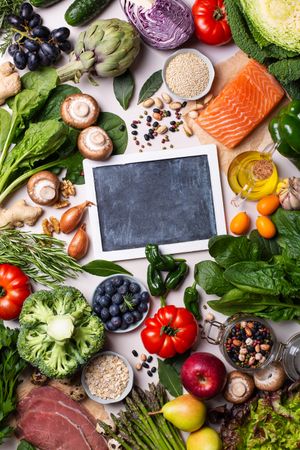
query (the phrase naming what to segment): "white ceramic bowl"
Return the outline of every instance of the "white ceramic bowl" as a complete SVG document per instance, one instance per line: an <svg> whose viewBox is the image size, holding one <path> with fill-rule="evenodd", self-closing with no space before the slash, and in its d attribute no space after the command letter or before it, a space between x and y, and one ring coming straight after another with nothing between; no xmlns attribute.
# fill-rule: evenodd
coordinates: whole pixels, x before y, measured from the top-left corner
<svg viewBox="0 0 300 450"><path fill-rule="evenodd" d="M121 355L115 352L111 351L105 351L97 354L85 365L82 371L81 380L82 385L85 391L89 398L98 403L103 404L108 404L117 403L123 400L130 392L133 386L134 376L133 370L127 359ZM93 395L90 391L87 385L85 378L85 372L87 367L91 361L97 357L104 355L112 355L117 356L124 362L128 369L129 373L129 378L128 383L125 389L121 395L116 399L103 399L100 397Z"/></svg>
<svg viewBox="0 0 300 450"><path fill-rule="evenodd" d="M140 321L136 322L128 327L128 328L124 330L118 329L113 331L105 328L106 331L110 333L124 333L131 332L142 324L146 318L149 312L150 306L150 299L149 297L148 307L147 311L144 313ZM100 284L101 284L110 279L119 276L129 279L138 284L141 288L141 292L145 291L149 292L148 290L141 281L134 277L130 275L124 274L117 274L106 277ZM96 290L95 291L93 297L94 297Z"/></svg>
<svg viewBox="0 0 300 450"><path fill-rule="evenodd" d="M185 101L196 100L201 98L208 94L211 88L212 84L214 80L215 74L214 68L209 58L208 58L198 50L190 48L185 48L179 50L175 52L169 57L165 61L162 73L163 77L163 80L170 95L175 97L180 100ZM202 91L197 95L193 97L188 98L184 98L179 96L170 89L166 81L166 69L170 61L175 57L180 54L184 54L185 53L193 53L204 61L207 65L209 73L209 80L206 89Z"/></svg>

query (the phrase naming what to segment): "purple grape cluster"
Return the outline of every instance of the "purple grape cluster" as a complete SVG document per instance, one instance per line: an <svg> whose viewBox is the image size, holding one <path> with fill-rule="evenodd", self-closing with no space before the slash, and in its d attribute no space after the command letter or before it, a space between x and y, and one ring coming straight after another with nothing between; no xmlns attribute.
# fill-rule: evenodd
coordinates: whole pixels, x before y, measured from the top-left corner
<svg viewBox="0 0 300 450"><path fill-rule="evenodd" d="M17 68L21 70L27 66L31 72L42 66L50 66L59 59L61 52L69 53L72 49L69 39L70 31L67 27L62 27L52 30L42 25L42 19L40 15L36 13L30 3L25 2L21 5L19 15L12 14L7 17L8 23L17 31L14 36L14 42L8 48L8 52L13 58L14 63Z"/></svg>

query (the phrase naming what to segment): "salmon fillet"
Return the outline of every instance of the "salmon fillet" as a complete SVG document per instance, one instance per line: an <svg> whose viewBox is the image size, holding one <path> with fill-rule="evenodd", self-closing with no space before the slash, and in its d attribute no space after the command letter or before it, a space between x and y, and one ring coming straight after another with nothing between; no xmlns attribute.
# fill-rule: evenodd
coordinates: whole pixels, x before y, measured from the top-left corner
<svg viewBox="0 0 300 450"><path fill-rule="evenodd" d="M253 60L251 60L232 81L228 83L216 98L212 100L199 116L197 122L203 129L228 148L233 148L247 136L270 112L279 102L284 97L284 91L274 77L269 73L265 67Z"/></svg>

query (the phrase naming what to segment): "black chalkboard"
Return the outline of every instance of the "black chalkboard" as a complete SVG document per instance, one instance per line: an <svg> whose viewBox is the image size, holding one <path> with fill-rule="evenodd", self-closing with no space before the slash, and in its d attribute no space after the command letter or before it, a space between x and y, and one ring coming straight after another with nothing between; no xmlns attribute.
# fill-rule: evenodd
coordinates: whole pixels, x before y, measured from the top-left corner
<svg viewBox="0 0 300 450"><path fill-rule="evenodd" d="M208 239L217 232L215 217L208 159L206 155L115 165L102 166L93 168L93 172L101 234L103 251L110 251L142 247L151 241L160 244L167 244Z"/></svg>

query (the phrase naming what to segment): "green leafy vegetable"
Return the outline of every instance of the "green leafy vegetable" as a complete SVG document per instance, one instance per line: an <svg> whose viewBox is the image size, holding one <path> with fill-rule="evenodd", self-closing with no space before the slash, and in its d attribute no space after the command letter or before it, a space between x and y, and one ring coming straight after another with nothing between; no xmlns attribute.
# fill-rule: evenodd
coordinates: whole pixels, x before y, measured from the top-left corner
<svg viewBox="0 0 300 450"><path fill-rule="evenodd" d="M104 129L111 139L113 143L113 154L123 154L126 150L128 142L128 134L126 124L123 119L115 114L108 112L102 112L98 120L98 126Z"/></svg>
<svg viewBox="0 0 300 450"><path fill-rule="evenodd" d="M11 117L10 115L5 109L1 108L0 111L0 149L2 149L7 137L8 133L9 133Z"/></svg>
<svg viewBox="0 0 300 450"><path fill-rule="evenodd" d="M17 346L21 357L39 369L42 373L51 378L62 378L72 375L80 366L88 361L93 355L101 350L104 344L104 325L98 317L92 314L92 310L81 292L77 288L64 286L51 290L41 290L32 294L26 299L19 317L20 329Z"/></svg>
<svg viewBox="0 0 300 450"><path fill-rule="evenodd" d="M179 373L173 365L169 364L162 360L158 358L158 371L160 383L164 385L164 386L172 396L176 397L183 394L183 390Z"/></svg>
<svg viewBox="0 0 300 450"><path fill-rule="evenodd" d="M52 90L50 95L47 100L47 102L44 107L39 113L37 117L37 121L42 121L50 119L61 119L60 109L63 102L67 96L74 94L81 93L81 90L77 87L65 84L62 84L57 86Z"/></svg>
<svg viewBox="0 0 300 450"><path fill-rule="evenodd" d="M28 442L24 440L21 440L17 448L17 450L36 450L34 446L33 446Z"/></svg>
<svg viewBox="0 0 300 450"><path fill-rule="evenodd" d="M138 104L139 104L156 93L161 86L163 82L162 75L162 71L160 70L151 75L146 81L143 85L140 91L139 95Z"/></svg>
<svg viewBox="0 0 300 450"><path fill-rule="evenodd" d="M134 91L134 85L135 87L134 79L129 69L127 69L127 71L123 74L119 76L114 78L114 80L113 84L115 96L118 101L124 110L127 110Z"/></svg>
<svg viewBox="0 0 300 450"><path fill-rule="evenodd" d="M215 258L216 262L222 267L226 268L237 262L246 261L256 261L260 259L260 250L258 245L254 242L250 242L246 236L235 237L227 235L221 235L213 237L209 241L209 252L211 256Z"/></svg>
<svg viewBox="0 0 300 450"><path fill-rule="evenodd" d="M36 95L38 95L46 100L48 97L50 92L56 87L59 82L59 77L58 79L57 73L55 69L50 67L43 67L36 71L28 72L21 78L22 84L22 88L31 90L35 91Z"/></svg>
<svg viewBox="0 0 300 450"><path fill-rule="evenodd" d="M17 401L16 390L19 378L20 375L27 365L20 357L17 348L17 340L19 332L17 329L10 329L5 327L1 321L0 324L0 446L4 440L12 434L12 428L6 424L8 417L16 408Z"/></svg>
<svg viewBox="0 0 300 450"><path fill-rule="evenodd" d="M259 247L260 249L261 259L266 260L270 260L273 256L278 255L282 252L281 251L276 238L270 239L266 239L261 236L256 229L250 232L249 238L251 242L255 242Z"/></svg>
<svg viewBox="0 0 300 450"><path fill-rule="evenodd" d="M289 211L279 208L272 216L272 220L275 224L277 229L278 234L277 241L279 245L283 250L284 254L288 255L291 258L300 259L300 238L299 240L300 232L300 211Z"/></svg>
<svg viewBox="0 0 300 450"><path fill-rule="evenodd" d="M0 3L0 55L4 54L7 48L11 43L14 33L15 33L10 24L7 22L6 17L10 14L14 14L19 13L19 9L24 0L1 0Z"/></svg>
<svg viewBox="0 0 300 450"><path fill-rule="evenodd" d="M125 274L132 275L131 273L119 265L114 263L110 261L102 260L94 260L83 266L82 267L83 270L93 275L100 276L104 277L117 274Z"/></svg>
<svg viewBox="0 0 300 450"><path fill-rule="evenodd" d="M233 288L232 284L227 281L224 277L224 270L216 262L212 261L203 261L196 264L195 269L195 281L204 289L207 294L215 294L221 296Z"/></svg>

